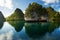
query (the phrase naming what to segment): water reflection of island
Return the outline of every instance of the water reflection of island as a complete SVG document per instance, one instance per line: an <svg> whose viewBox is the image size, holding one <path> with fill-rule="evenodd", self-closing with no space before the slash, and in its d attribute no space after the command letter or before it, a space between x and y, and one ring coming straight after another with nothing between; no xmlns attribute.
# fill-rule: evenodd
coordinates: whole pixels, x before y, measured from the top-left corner
<svg viewBox="0 0 60 40"><path fill-rule="evenodd" d="M1 29L4 23L3 21L0 21L0 29Z"/></svg>
<svg viewBox="0 0 60 40"><path fill-rule="evenodd" d="M20 21L9 21L9 22L15 28L16 31L19 32L19 34L20 36L19 36L21 38L22 37L22 40L23 38L27 38L28 39L28 37L31 38L35 39L36 37L37 39L43 38L47 33L51 34L52 32L54 32L55 29L59 27L59 24L58 23L50 23L50 22L26 22L25 23ZM23 33L21 34L21 33ZM26 35L27 34L27 36ZM29 36L27 37L27 36ZM23 26L24 26L24 27ZM25 36L24 36L25 35Z"/></svg>
<svg viewBox="0 0 60 40"><path fill-rule="evenodd" d="M10 24L14 27L17 32L21 31L22 27L23 29L24 23L25 22L19 21L9 21L9 25Z"/></svg>
<svg viewBox="0 0 60 40"><path fill-rule="evenodd" d="M50 34L53 30L54 31L55 28L60 26L55 23L50 23L46 22L48 23L25 23L25 27L26 33L30 36L28 37L36 38L40 38L38 37L45 35L48 31Z"/></svg>

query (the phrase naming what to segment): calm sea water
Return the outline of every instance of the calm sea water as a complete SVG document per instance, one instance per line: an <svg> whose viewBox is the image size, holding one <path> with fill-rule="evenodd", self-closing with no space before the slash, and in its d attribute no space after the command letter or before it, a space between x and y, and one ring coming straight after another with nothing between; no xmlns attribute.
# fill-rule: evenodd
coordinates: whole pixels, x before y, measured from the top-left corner
<svg viewBox="0 0 60 40"><path fill-rule="evenodd" d="M10 21L8 22L1 22L0 25L0 40L60 40L60 26L59 28L60 24L59 23L55 23L45 22L30 22L32 23L28 22L30 23L26 22L14 21Z"/></svg>

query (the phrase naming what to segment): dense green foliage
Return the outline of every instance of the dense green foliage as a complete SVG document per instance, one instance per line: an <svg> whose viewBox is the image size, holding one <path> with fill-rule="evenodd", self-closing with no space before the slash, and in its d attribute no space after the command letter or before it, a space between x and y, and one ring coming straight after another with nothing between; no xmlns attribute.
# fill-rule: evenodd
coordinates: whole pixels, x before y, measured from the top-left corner
<svg viewBox="0 0 60 40"><path fill-rule="evenodd" d="M40 17L41 15L44 16L48 17L49 21L59 21L60 20L59 16L60 18L60 16L59 12L57 12L51 7L44 8L43 6L35 2L31 3L33 4L29 4L29 5L26 9L24 17L34 18L34 14L35 12L37 16Z"/></svg>
<svg viewBox="0 0 60 40"><path fill-rule="evenodd" d="M35 2L34 1L31 5L30 3L25 12L24 18L25 17L29 17L34 18L33 15L34 17L34 13L36 13L38 17L45 14L46 16L47 12L46 9L43 7L41 7L43 6ZM44 12L45 12L45 13L44 14Z"/></svg>
<svg viewBox="0 0 60 40"><path fill-rule="evenodd" d="M60 22L60 16L59 12L56 12L55 17L54 18L56 22Z"/></svg>
<svg viewBox="0 0 60 40"><path fill-rule="evenodd" d="M47 20L52 21L50 22L55 21L59 21L60 20L59 16L60 18L60 16L59 12L55 11L52 7L48 7L46 8L39 4L35 2L34 2L30 4L28 4L30 5L26 8L25 13L24 15L23 12L18 8L16 9L12 15L6 18L6 20L24 20L25 17L31 18L32 19L36 17L37 14L38 20L39 20L41 16L43 16L47 18Z"/></svg>
<svg viewBox="0 0 60 40"><path fill-rule="evenodd" d="M50 7L46 8L46 9L48 13L48 16L50 21L59 21L60 20L59 15L60 15L58 11L57 13L52 7Z"/></svg>
<svg viewBox="0 0 60 40"><path fill-rule="evenodd" d="M47 8L46 9L48 13L49 19L51 21L54 17L55 13L53 8L52 7L49 7Z"/></svg>
<svg viewBox="0 0 60 40"><path fill-rule="evenodd" d="M14 11L14 13L13 14L6 18L6 20L10 21L9 20L11 21L12 19L12 21L17 20L24 20L24 15L22 11L18 8Z"/></svg>

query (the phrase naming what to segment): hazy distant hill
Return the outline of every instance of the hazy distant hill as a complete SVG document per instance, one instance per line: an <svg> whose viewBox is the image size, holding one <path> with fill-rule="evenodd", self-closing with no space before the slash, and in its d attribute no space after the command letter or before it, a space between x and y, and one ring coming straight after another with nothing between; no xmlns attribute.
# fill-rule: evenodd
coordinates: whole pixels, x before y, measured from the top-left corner
<svg viewBox="0 0 60 40"><path fill-rule="evenodd" d="M5 20L5 19L1 11L0 12L0 22L4 22Z"/></svg>
<svg viewBox="0 0 60 40"><path fill-rule="evenodd" d="M6 20L10 20L14 21L15 20L24 20L24 15L22 11L20 10L22 9L17 8L16 9L13 14L6 18Z"/></svg>

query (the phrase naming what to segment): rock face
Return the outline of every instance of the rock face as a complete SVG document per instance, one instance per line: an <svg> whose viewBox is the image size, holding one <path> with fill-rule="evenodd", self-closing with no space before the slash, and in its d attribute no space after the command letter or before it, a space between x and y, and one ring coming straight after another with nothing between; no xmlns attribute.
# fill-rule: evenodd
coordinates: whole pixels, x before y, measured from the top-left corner
<svg viewBox="0 0 60 40"><path fill-rule="evenodd" d="M5 20L5 19L1 11L0 12L0 22L4 22Z"/></svg>
<svg viewBox="0 0 60 40"><path fill-rule="evenodd" d="M33 16L35 16L33 18L29 17L28 16L24 18L26 21L35 21L33 20L37 21L38 19L38 17L36 13L34 12ZM29 14L29 16L30 16L30 15Z"/></svg>
<svg viewBox="0 0 60 40"><path fill-rule="evenodd" d="M17 8L12 15L7 18L7 20L12 20L13 21L18 20L16 21L20 20L24 20L24 15L22 11L18 8Z"/></svg>

